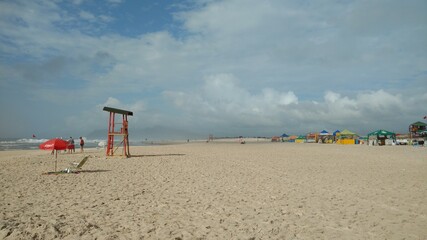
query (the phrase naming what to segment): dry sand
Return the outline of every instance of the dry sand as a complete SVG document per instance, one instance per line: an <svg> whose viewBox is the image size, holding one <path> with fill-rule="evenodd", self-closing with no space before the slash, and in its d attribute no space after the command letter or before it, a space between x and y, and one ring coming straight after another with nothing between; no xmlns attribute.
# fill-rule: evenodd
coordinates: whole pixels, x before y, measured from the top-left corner
<svg viewBox="0 0 427 240"><path fill-rule="evenodd" d="M106 158L101 150L91 149L84 153L92 156L83 168L88 171L77 174L41 175L47 171L53 171L54 159L48 151L10 151L0 152L1 198L0 239L238 239L427 239L427 148L406 146L384 147L280 143L217 143L213 142L141 147L131 147L132 159ZM58 168L62 169L83 158L83 154L58 154Z"/></svg>

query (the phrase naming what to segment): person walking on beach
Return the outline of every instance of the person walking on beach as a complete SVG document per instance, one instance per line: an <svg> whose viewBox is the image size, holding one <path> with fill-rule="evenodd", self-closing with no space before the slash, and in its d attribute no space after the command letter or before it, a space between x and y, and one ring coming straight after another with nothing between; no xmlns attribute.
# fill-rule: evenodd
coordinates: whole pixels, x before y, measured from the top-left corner
<svg viewBox="0 0 427 240"><path fill-rule="evenodd" d="M80 146L81 152L84 152L84 141L82 137L80 137Z"/></svg>

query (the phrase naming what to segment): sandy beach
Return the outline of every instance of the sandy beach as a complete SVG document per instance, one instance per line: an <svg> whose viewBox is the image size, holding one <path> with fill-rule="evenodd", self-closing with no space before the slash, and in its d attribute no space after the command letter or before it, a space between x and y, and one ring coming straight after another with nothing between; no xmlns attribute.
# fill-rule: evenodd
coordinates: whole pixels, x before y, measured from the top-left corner
<svg viewBox="0 0 427 240"><path fill-rule="evenodd" d="M427 239L427 147L394 146L370 147L363 145L340 145L249 142L242 144L232 142L195 143L155 146L131 147L132 158L106 157L103 151L89 148L84 154L58 154L58 169L63 169L87 155L91 156L79 174L42 175L42 173L54 170L54 157L47 151L37 150L0 152L0 209L0 239L245 239Z"/></svg>

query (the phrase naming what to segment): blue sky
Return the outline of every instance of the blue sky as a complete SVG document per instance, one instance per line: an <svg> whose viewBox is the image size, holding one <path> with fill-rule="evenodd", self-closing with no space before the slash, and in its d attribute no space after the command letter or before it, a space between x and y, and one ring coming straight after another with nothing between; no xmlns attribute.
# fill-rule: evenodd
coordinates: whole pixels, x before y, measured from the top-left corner
<svg viewBox="0 0 427 240"><path fill-rule="evenodd" d="M308 1L258 0L144 1L116 0L103 1L87 0L61 1L4 1L0 2L0 137L30 137L33 133L41 137L74 136L89 136L107 129L107 114L101 110L104 105L134 111L130 124L134 139L157 138L165 131L182 138L203 137L213 134L217 136L271 136L283 133L294 134L347 128L362 134L381 128L404 133L410 123L421 120L427 113L427 1Z"/></svg>

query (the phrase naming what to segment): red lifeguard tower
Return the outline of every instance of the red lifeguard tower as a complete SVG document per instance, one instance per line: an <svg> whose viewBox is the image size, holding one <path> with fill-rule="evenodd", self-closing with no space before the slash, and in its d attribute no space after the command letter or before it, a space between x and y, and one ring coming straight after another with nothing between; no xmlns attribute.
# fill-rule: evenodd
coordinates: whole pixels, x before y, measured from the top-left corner
<svg viewBox="0 0 427 240"><path fill-rule="evenodd" d="M132 112L125 110L107 107L104 107L103 110L110 113L109 121L108 134L107 148L106 155L109 156L113 156L116 150L121 146L123 146L123 151L122 155L125 155L126 157L130 157L129 147L128 132L128 123L127 116L133 116ZM124 137L118 146L114 149L114 137L117 136ZM115 120L116 114L122 114L122 122L117 124ZM115 131L115 125L121 125L120 131Z"/></svg>

